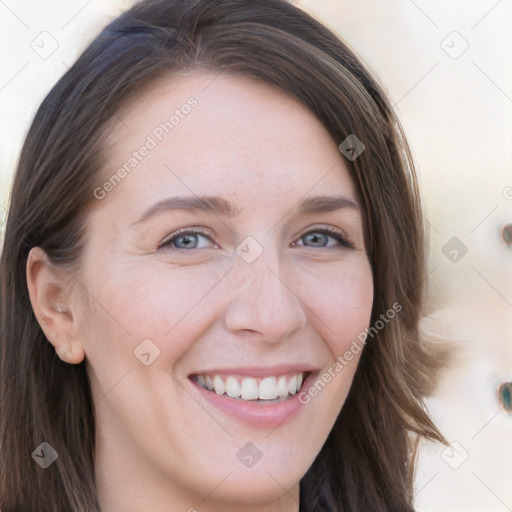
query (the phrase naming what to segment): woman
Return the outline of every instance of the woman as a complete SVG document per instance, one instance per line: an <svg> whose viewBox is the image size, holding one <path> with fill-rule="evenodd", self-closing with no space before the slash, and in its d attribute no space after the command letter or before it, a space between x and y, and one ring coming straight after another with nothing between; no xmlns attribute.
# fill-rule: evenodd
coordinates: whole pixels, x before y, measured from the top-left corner
<svg viewBox="0 0 512 512"><path fill-rule="evenodd" d="M0 507L2 511L305 511L412 511L415 447L421 438L445 442L425 411L422 400L437 364L419 334L424 278L424 253L421 211L413 165L400 125L380 87L345 43L301 10L282 0L141 1L106 27L45 98L30 128L16 172L2 256L1 448Z"/></svg>

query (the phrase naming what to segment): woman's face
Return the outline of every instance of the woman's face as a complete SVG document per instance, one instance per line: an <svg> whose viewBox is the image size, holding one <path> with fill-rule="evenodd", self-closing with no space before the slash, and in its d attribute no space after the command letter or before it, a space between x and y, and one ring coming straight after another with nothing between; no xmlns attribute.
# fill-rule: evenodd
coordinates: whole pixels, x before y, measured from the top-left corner
<svg viewBox="0 0 512 512"><path fill-rule="evenodd" d="M238 76L212 76L195 72L158 80L137 101L120 111L104 144L107 159L87 222L87 244L78 279L84 288L81 312L75 318L84 346L96 413L97 439L96 469L100 501L105 511L124 510L257 510L273 502L275 510L298 510L299 482L325 441L349 391L360 353L341 369L333 372L333 365L369 323L373 297L372 273L365 248L362 210L342 155L322 124L301 103L263 84ZM332 377L316 393L307 391L329 371Z"/></svg>

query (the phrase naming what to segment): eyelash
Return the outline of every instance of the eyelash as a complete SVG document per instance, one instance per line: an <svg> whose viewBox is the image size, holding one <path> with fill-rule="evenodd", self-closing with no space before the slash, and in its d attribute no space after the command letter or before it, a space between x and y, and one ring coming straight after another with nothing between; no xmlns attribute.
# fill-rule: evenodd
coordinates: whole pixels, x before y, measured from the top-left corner
<svg viewBox="0 0 512 512"><path fill-rule="evenodd" d="M324 227L322 228L315 228L308 231L301 235L299 238L300 239L311 233L321 233L329 236L338 241L341 247L344 247L350 249L354 249L354 245L350 241L345 238L341 232L333 228ZM186 249L174 247L171 247L172 242L181 237L187 235L193 235L197 234L202 235L209 239L213 243L214 243L209 235L200 230L195 230L187 228L174 232L171 238L166 239L159 247L159 249L166 250L180 250L185 251L194 249ZM318 247L322 249L328 249L328 247Z"/></svg>

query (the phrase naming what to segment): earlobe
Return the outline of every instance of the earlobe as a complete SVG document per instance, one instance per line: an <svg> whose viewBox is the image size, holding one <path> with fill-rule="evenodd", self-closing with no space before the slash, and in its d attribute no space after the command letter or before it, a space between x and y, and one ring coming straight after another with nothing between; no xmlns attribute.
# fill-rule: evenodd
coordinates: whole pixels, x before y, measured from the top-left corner
<svg viewBox="0 0 512 512"><path fill-rule="evenodd" d="M71 300L71 289L72 283L65 271L52 263L44 250L39 247L33 247L29 253L27 260L26 270L27 286L32 307L37 320L47 339L53 346L61 359L70 364L78 364L84 360L84 348L79 335L76 317L73 313L73 304Z"/></svg>
<svg viewBox="0 0 512 512"><path fill-rule="evenodd" d="M62 344L65 346L59 351L56 349L57 354L61 360L69 364L78 364L83 361L85 356L82 344L72 343L67 344Z"/></svg>

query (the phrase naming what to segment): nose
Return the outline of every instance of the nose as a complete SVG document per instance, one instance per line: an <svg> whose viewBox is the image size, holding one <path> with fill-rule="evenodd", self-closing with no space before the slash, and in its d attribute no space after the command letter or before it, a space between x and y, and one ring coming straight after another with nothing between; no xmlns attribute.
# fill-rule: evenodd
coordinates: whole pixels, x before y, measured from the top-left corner
<svg viewBox="0 0 512 512"><path fill-rule="evenodd" d="M234 290L225 314L225 328L238 335L245 331L251 331L257 334L267 342L274 343L279 342L288 337L294 332L304 328L308 322L304 304L301 299L296 280L294 285L293 273L288 270L284 272L277 256L270 255L268 251L264 251L254 262L248 263L239 260L231 278L230 288Z"/></svg>

